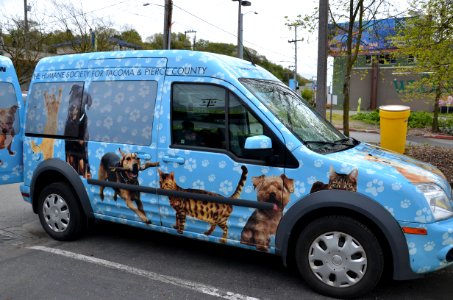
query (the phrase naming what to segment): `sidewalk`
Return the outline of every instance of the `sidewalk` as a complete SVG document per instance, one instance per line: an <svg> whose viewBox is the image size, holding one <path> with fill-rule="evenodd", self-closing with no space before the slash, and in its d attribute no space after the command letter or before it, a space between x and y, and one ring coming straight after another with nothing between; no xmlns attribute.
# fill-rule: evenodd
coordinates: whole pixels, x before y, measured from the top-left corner
<svg viewBox="0 0 453 300"><path fill-rule="evenodd" d="M412 145L422 144L426 144L434 146L438 146L453 149L453 140L436 138L429 137L423 136L407 136L406 145L414 144ZM362 142L374 144L380 144L380 133L368 132L350 130L350 136Z"/></svg>
<svg viewBox="0 0 453 300"><path fill-rule="evenodd" d="M380 134L378 125L372 125L359 121L355 121L351 120L350 123L350 136L360 141L373 144L380 144ZM417 134L412 134L409 129L409 133L407 136L407 145L413 144L414 145L423 144L427 144L433 146L438 146L453 149L453 136L443 135L442 134L436 135L428 133L429 134L422 134L417 132ZM335 120L333 123L336 128L342 131L342 121ZM333 110L333 114L342 115L344 111L340 110ZM356 114L356 111L350 111L350 115Z"/></svg>

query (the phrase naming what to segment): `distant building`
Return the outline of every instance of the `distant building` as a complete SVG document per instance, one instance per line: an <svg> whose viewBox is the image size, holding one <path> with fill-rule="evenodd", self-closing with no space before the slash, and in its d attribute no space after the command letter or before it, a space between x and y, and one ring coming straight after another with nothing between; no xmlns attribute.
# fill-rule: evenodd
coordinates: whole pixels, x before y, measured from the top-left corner
<svg viewBox="0 0 453 300"><path fill-rule="evenodd" d="M404 19L396 19L386 19L370 21L366 29L363 31L359 53L357 60L353 69L351 78L350 101L350 105L351 109L356 109L358 105L358 99L361 98L361 109L375 109L382 105L395 104L409 105L413 111L432 111L433 107L432 103L418 99L406 103L401 95L408 83L415 80L422 75L411 75L402 71L402 67L409 67L415 63L415 59L413 56L396 58L394 54L397 49L391 42L391 38L396 34L399 25L401 26ZM342 106L344 101L343 90L346 58L343 54L346 47L346 34L341 32L335 32L329 43L330 55L334 57L334 61L332 87L333 94L338 96L338 106ZM334 25L330 25L332 31Z"/></svg>

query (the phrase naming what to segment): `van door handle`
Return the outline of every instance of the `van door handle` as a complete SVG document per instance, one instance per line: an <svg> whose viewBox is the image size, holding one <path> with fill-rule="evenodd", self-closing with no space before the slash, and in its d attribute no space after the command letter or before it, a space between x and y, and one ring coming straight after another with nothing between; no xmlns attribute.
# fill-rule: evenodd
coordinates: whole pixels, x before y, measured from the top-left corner
<svg viewBox="0 0 453 300"><path fill-rule="evenodd" d="M141 152L136 152L139 158L145 160L149 161L150 159L151 161L151 155L147 153Z"/></svg>
<svg viewBox="0 0 453 300"><path fill-rule="evenodd" d="M164 157L163 155L163 161L168 163L169 162L175 162L179 164L183 164L185 163L185 159L182 157L173 157L165 155Z"/></svg>

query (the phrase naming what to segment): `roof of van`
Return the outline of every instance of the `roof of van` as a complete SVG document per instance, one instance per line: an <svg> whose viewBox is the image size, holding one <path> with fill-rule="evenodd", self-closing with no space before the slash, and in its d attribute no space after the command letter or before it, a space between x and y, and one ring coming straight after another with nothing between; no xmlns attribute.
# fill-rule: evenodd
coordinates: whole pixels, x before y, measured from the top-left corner
<svg viewBox="0 0 453 300"><path fill-rule="evenodd" d="M211 53L186 50L139 50L135 51L124 51L98 52L57 56L43 58L36 67L35 72L56 72L66 70L101 69L114 68L154 68L157 75L176 76L196 76L213 77L222 79L233 78L258 78L272 80L278 80L275 76L263 68L255 65L250 62L229 56ZM159 68L160 73L156 71Z"/></svg>

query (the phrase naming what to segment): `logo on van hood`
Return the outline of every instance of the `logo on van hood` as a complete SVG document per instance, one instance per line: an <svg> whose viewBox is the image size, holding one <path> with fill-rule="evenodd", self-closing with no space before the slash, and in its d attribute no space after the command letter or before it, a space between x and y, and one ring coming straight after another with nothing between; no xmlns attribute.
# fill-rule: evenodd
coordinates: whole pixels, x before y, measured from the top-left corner
<svg viewBox="0 0 453 300"><path fill-rule="evenodd" d="M0 72L6 72L7 71L7 67L5 66L0 66Z"/></svg>

